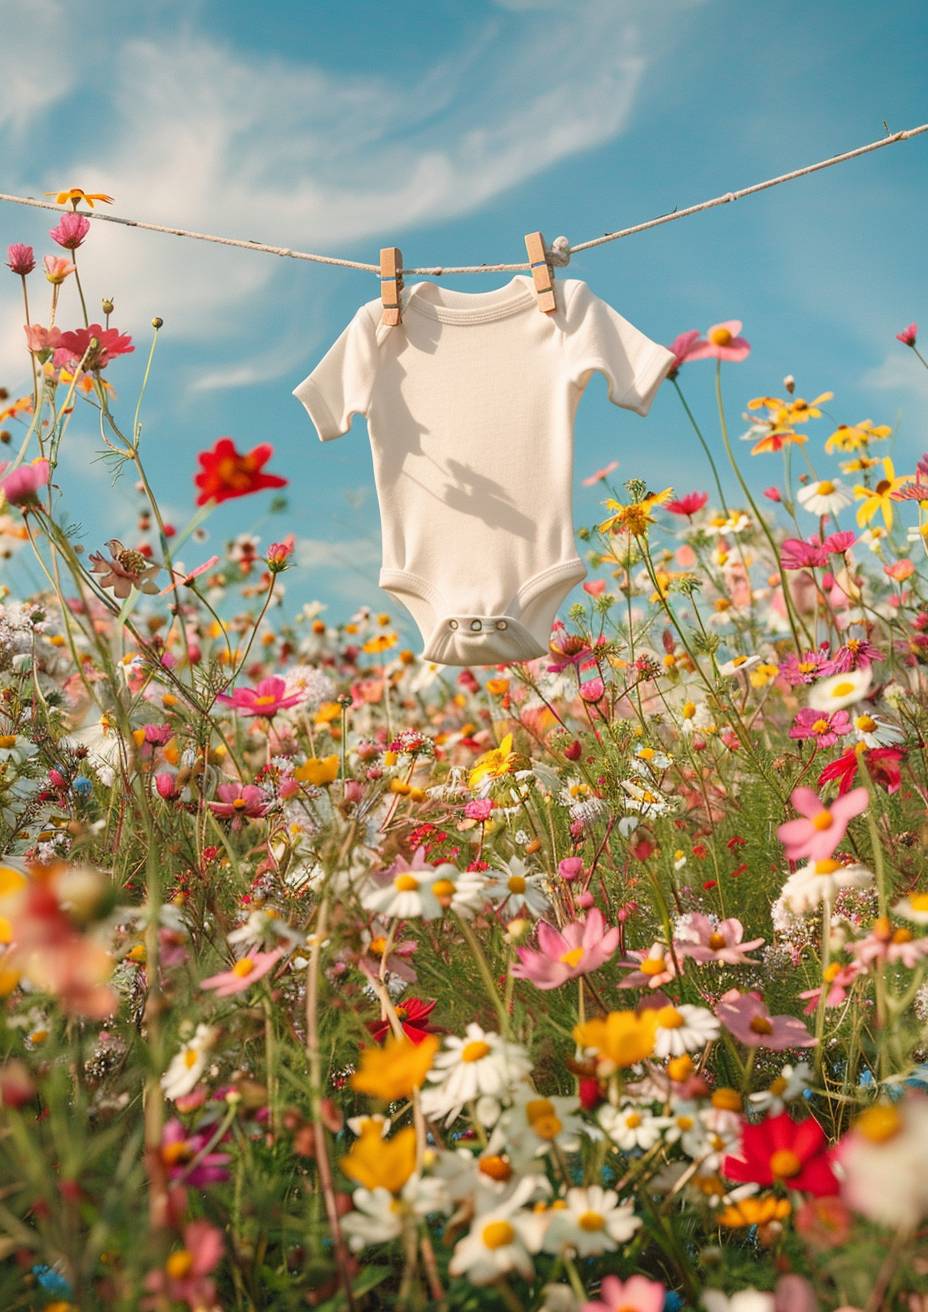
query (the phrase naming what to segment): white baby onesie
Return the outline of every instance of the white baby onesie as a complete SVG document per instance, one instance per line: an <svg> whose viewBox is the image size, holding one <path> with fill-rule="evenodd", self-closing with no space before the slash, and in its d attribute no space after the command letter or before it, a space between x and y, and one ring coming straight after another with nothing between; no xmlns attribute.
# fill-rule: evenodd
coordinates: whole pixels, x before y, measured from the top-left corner
<svg viewBox="0 0 928 1312"><path fill-rule="evenodd" d="M346 434L355 413L366 416L381 520L382 564L378 584L412 613L423 639L422 659L448 665L482 665L527 660L546 653L556 609L587 571L576 550L572 513L573 425L578 402L592 371L604 373L611 402L645 416L675 356L635 328L577 278L557 281L557 312L540 313L530 276L518 274L506 285L488 292L462 293L425 280L401 290L402 324L383 326L379 297L364 303L310 374L292 391L306 409L322 442Z"/></svg>

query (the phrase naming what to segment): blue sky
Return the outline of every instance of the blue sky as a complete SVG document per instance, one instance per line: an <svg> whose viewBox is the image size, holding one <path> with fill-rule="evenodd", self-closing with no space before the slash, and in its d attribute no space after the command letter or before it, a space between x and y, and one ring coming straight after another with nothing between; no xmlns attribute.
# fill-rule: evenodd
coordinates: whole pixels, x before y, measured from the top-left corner
<svg viewBox="0 0 928 1312"><path fill-rule="evenodd" d="M4 16L5 90L0 105L0 191L31 195L73 184L113 194L117 214L373 261L382 244L398 244L411 264L524 260L523 234L533 228L582 240L824 157L928 119L924 74L928 11L918 0L902 0L885 11L861 0L746 5L733 0L435 0L427 4L168 1L141 8L102 0L76 23L64 0L37 0ZM379 522L364 423L323 447L291 390L311 370L361 302L379 293L374 277L99 224L79 256L91 302L114 297L114 321L139 347L110 373L124 417L131 414L154 314L165 319L145 408L144 457L170 518L182 526L192 509L195 453L228 433L244 448L270 440L276 469L290 477L288 512L268 517L269 494L221 509L209 520L210 544L184 551L189 566L245 528L269 542L291 529L298 533L300 569L287 574L288 608L319 598L336 621L363 604L398 608L377 589ZM898 462L908 465L928 444L924 418L928 376L893 338L903 324L928 317L922 220L928 198L928 135L819 175L575 258L569 270L657 341L733 316L743 320L753 355L726 375L732 427L749 396L779 390L789 371L806 397L832 388L834 418L893 423ZM604 379L595 375L582 402L576 432L576 524L596 519L600 497L579 479L611 459L652 484L710 488L710 480L669 385L645 420L607 404ZM133 541L135 516L129 480L113 489L89 418L74 419L58 470L69 513L83 524L88 550L114 534ZM18 279L0 269L0 385L26 390ZM0 204L0 247L26 240L41 256L51 250L51 213ZM694 366L684 380L693 406L714 434L710 366ZM503 274L443 280L445 285L477 292L509 281ZM758 487L777 479L780 463L753 462ZM79 308L69 287L58 322L76 327ZM32 280L36 318L46 285Z"/></svg>

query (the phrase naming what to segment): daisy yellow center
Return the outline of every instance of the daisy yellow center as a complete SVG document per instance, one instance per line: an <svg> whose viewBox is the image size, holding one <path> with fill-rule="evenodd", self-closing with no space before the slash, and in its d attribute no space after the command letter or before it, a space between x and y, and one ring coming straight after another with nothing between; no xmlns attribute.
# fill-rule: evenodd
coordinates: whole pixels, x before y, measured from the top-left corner
<svg viewBox="0 0 928 1312"><path fill-rule="evenodd" d="M734 657L731 663L735 667L739 667L745 663L748 657L741 655Z"/></svg>
<svg viewBox="0 0 928 1312"><path fill-rule="evenodd" d="M453 882L447 879L442 879L435 882L431 888L435 896L440 898L449 897L455 892L455 886Z"/></svg>
<svg viewBox="0 0 928 1312"><path fill-rule="evenodd" d="M520 875L512 875L508 880L508 887L510 892L520 894L524 892L526 887L526 878Z"/></svg>
<svg viewBox="0 0 928 1312"><path fill-rule="evenodd" d="M881 1104L867 1109L855 1122L854 1129L871 1142L882 1143L894 1137L902 1127L902 1116L895 1106Z"/></svg>
<svg viewBox="0 0 928 1312"><path fill-rule="evenodd" d="M832 812L826 809L824 809L811 818L812 827L817 831L824 831L828 829L832 826L834 818Z"/></svg>
<svg viewBox="0 0 928 1312"><path fill-rule="evenodd" d="M820 718L812 723L811 728L813 732L818 735L822 735L828 732L829 728L829 721L825 718Z"/></svg>
<svg viewBox="0 0 928 1312"><path fill-rule="evenodd" d="M649 748L641 748L638 753L639 758L646 761L653 760L655 753L653 749Z"/></svg>
<svg viewBox="0 0 928 1312"><path fill-rule="evenodd" d="M742 1099L740 1093L735 1089L724 1086L712 1092L711 1100L712 1106L719 1110L740 1111L742 1107Z"/></svg>
<svg viewBox="0 0 928 1312"><path fill-rule="evenodd" d="M816 860L813 864L813 870L816 875L825 876L829 876L833 874L842 867L840 863L832 858Z"/></svg>
<svg viewBox="0 0 928 1312"><path fill-rule="evenodd" d="M784 1092L787 1087L788 1082L786 1078L781 1075L776 1078L769 1086L769 1092L775 1096L778 1096Z"/></svg>
<svg viewBox="0 0 928 1312"><path fill-rule="evenodd" d="M582 946L578 946L564 953L558 958L559 962L568 966L572 969L579 965L585 954L585 950Z"/></svg>
<svg viewBox="0 0 928 1312"><path fill-rule="evenodd" d="M640 1114L636 1112L630 1112L625 1118L625 1124L628 1129L637 1129L642 1123L642 1118Z"/></svg>
<svg viewBox="0 0 928 1312"><path fill-rule="evenodd" d="M235 963L231 973L238 977L243 978L251 974L255 968L255 963L250 957L244 957Z"/></svg>
<svg viewBox="0 0 928 1312"><path fill-rule="evenodd" d="M687 1115L680 1115L676 1117L676 1125L682 1132L686 1132L692 1129L694 1125L693 1118Z"/></svg>
<svg viewBox="0 0 928 1312"><path fill-rule="evenodd" d="M15 746L17 740L16 735L10 734L0 735L0 749L9 749Z"/></svg>
<svg viewBox="0 0 928 1312"><path fill-rule="evenodd" d="M687 720L691 719L695 716L697 708L695 704L691 701L687 701L683 706L682 711L683 718Z"/></svg>
<svg viewBox="0 0 928 1312"><path fill-rule="evenodd" d="M718 346L728 346L732 340L732 333L727 327L719 326L712 329L709 334L709 339L712 344Z"/></svg>
<svg viewBox="0 0 928 1312"><path fill-rule="evenodd" d="M711 934L708 941L708 945L714 950L718 950L725 946L726 942L725 936L717 931Z"/></svg>
<svg viewBox="0 0 928 1312"><path fill-rule="evenodd" d="M487 1056L490 1052L490 1045L483 1041L477 1040L468 1043L461 1049L461 1060L468 1063L473 1063L481 1060Z"/></svg>
<svg viewBox="0 0 928 1312"><path fill-rule="evenodd" d="M193 1266L193 1256L188 1250L182 1249L168 1256L165 1269L168 1275L173 1279L179 1280L188 1276Z"/></svg>
<svg viewBox="0 0 928 1312"><path fill-rule="evenodd" d="M802 1168L802 1162L795 1152L789 1149L780 1149L772 1154L769 1163L771 1174L777 1179L789 1179L799 1174Z"/></svg>
<svg viewBox="0 0 928 1312"><path fill-rule="evenodd" d="M873 732L877 727L876 722L871 716L864 714L856 718L855 725L858 730L865 733Z"/></svg>
<svg viewBox="0 0 928 1312"><path fill-rule="evenodd" d="M554 1140L563 1127L553 1103L548 1099L533 1099L527 1102L525 1109L527 1121L536 1135L543 1140L549 1141Z"/></svg>
<svg viewBox="0 0 928 1312"><path fill-rule="evenodd" d="M189 1069L193 1068L197 1061L198 1054L195 1048L187 1048L184 1052L184 1064Z"/></svg>
<svg viewBox="0 0 928 1312"><path fill-rule="evenodd" d="M900 927L893 932L892 941L895 944L904 943L912 941L913 936L911 931L905 928Z"/></svg>
<svg viewBox="0 0 928 1312"><path fill-rule="evenodd" d="M498 1182L504 1182L510 1179L512 1175L512 1167L503 1157L495 1155L479 1158L478 1165L479 1172Z"/></svg>
<svg viewBox="0 0 928 1312"><path fill-rule="evenodd" d="M833 686L830 693L834 697L843 697L853 693L855 689L855 685L852 681L844 680Z"/></svg>
<svg viewBox="0 0 928 1312"><path fill-rule="evenodd" d="M657 1013L657 1022L659 1027L666 1029L676 1029L682 1027L685 1023L685 1019L682 1013L678 1009L673 1006L666 1006L659 1009Z"/></svg>
<svg viewBox="0 0 928 1312"><path fill-rule="evenodd" d="M488 1223L482 1230L482 1239L485 1246L492 1251L511 1244L516 1235L512 1226L505 1219Z"/></svg>
<svg viewBox="0 0 928 1312"><path fill-rule="evenodd" d="M387 940L382 936L378 936L370 940L370 950L379 955L383 955L387 945Z"/></svg>
<svg viewBox="0 0 928 1312"><path fill-rule="evenodd" d="M835 490L835 484L829 480L823 480L818 485L817 491L819 495L831 495Z"/></svg>
<svg viewBox="0 0 928 1312"><path fill-rule="evenodd" d="M928 911L928 893L923 892L910 894L909 903L911 909L917 911Z"/></svg>
<svg viewBox="0 0 928 1312"><path fill-rule="evenodd" d="M604 1229L605 1225L604 1217L600 1213L592 1211L588 1211L581 1214L578 1219L578 1224L581 1229L587 1232L596 1232Z"/></svg>
<svg viewBox="0 0 928 1312"><path fill-rule="evenodd" d="M394 888L399 892L410 892L416 890L418 886L418 882L414 875L408 873L404 873L396 876L394 880Z"/></svg>
<svg viewBox="0 0 928 1312"><path fill-rule="evenodd" d="M749 1027L752 1032L761 1035L767 1035L773 1032L773 1026L770 1020L762 1016L754 1016L750 1022Z"/></svg>
<svg viewBox="0 0 928 1312"><path fill-rule="evenodd" d="M640 967L641 971L646 975L653 976L662 972L665 967L665 960L663 955L656 957L650 957L643 960Z"/></svg>

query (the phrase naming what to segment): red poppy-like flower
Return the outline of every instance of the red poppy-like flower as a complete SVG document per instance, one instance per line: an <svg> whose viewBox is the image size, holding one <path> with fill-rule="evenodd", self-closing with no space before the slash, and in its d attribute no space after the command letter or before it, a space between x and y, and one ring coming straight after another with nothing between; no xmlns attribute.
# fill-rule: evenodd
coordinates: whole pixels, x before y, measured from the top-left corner
<svg viewBox="0 0 928 1312"><path fill-rule="evenodd" d="M414 1044L419 1044L432 1032L428 1019L436 1004L435 1000L427 1001L413 997L409 997L395 1007L404 1033ZM381 1043L392 1029L388 1019L367 1022L367 1027L376 1041Z"/></svg>
<svg viewBox="0 0 928 1312"><path fill-rule="evenodd" d="M97 344L88 353L83 365L84 371L102 370L116 356L134 351L131 338L114 328L105 328L97 322L86 327L62 333L54 357L54 365L68 367L81 360L90 345L91 339L96 339Z"/></svg>
<svg viewBox="0 0 928 1312"><path fill-rule="evenodd" d="M901 784L900 764L907 756L903 749L891 747L879 747L867 750L863 753L867 768L872 778L890 794L897 792ZM844 796L854 785L860 766L860 753L854 747L831 762L822 770L818 778L818 787L823 788L826 783L837 780L839 784L839 796Z"/></svg>
<svg viewBox="0 0 928 1312"><path fill-rule="evenodd" d="M665 510L677 515L690 517L696 513L705 506L708 500L708 494L704 492L691 492L680 498L665 503Z"/></svg>
<svg viewBox="0 0 928 1312"><path fill-rule="evenodd" d="M821 1197L835 1195L841 1192L831 1164L832 1156L823 1127L812 1117L796 1123L786 1111L775 1116L769 1116L759 1123L743 1125L740 1156L726 1155L722 1170L729 1179L769 1186L779 1183Z"/></svg>
<svg viewBox="0 0 928 1312"><path fill-rule="evenodd" d="M247 454L239 452L230 436L219 437L212 450L199 453L198 460L201 467L194 480L200 490L196 504L203 505L211 501L221 502L270 488L285 487L288 482L287 478L263 472L263 468L273 454L273 447L267 443L260 444Z"/></svg>

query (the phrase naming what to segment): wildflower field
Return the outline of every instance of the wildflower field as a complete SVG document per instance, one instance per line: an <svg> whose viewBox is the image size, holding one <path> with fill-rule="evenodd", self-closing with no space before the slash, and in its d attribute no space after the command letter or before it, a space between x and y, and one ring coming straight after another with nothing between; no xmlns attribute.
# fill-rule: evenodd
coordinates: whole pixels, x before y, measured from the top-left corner
<svg viewBox="0 0 928 1312"><path fill-rule="evenodd" d="M679 395L677 440L699 452L705 490L615 481L613 464L585 481L602 489L601 521L579 529L591 574L537 661L469 670L424 664L374 598L340 623L312 605L281 621L282 575L295 575L293 534L262 546L245 535L209 556L198 532L214 506L233 498L274 498L287 482L271 447L209 434L188 487L189 522L165 524L141 439L144 397L117 397L122 355L141 350L155 371L158 319L148 341L132 341L80 281L80 249L91 228L75 207L108 199L76 193L51 234L53 255L11 245L4 274L21 280L32 390L0 399L0 556L31 552L46 586L28 598L3 587L0 611L0 1301L2 1309L423 1309L570 1312L825 1312L928 1308L928 899L926 802L928 461L894 463L892 429L842 412L839 386L804 401L791 377L756 399L739 393L738 364L751 350L735 320L679 336L668 387ZM140 514L134 541L89 541L62 516L58 455L71 424L89 427ZM688 374L714 369L718 412L698 415L685 397ZM898 335L914 370L924 366L914 323ZM757 498L744 472L765 460L770 487Z"/></svg>

